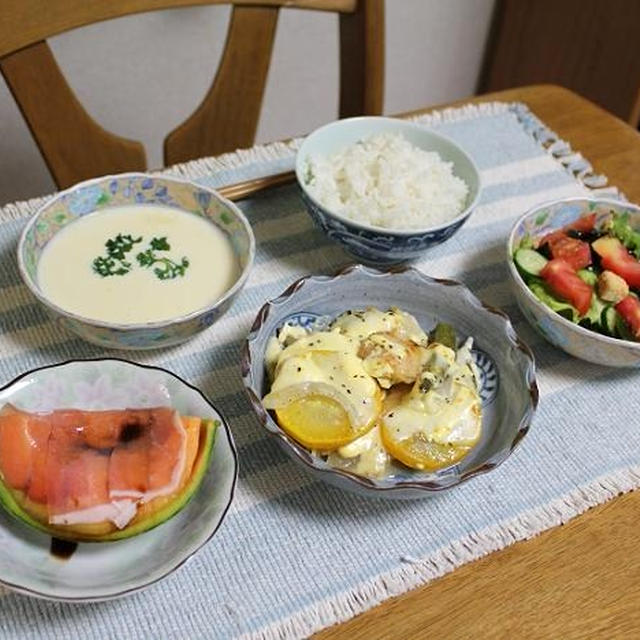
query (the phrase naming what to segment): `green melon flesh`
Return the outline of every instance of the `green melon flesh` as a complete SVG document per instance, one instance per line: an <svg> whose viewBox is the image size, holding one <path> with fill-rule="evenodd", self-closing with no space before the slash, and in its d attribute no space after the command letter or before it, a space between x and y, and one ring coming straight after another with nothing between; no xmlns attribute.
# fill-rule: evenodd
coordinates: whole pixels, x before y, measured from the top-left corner
<svg viewBox="0 0 640 640"><path fill-rule="evenodd" d="M202 481L210 461L215 441L216 432L219 422L212 420L203 420L200 426L199 446L189 480L181 492L172 500L156 511L126 527L101 536L87 536L57 527L50 527L36 520L23 509L16 498L16 493L0 481L0 502L9 513L22 522L34 528L58 538L82 542L104 542L130 538L154 528L165 522L176 514L186 505L196 492Z"/></svg>

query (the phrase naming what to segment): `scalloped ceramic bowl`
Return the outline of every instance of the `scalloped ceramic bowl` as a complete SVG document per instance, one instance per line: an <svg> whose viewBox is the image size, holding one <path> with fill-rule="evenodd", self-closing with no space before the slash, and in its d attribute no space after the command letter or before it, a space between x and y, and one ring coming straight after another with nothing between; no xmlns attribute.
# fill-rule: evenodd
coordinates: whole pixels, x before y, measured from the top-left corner
<svg viewBox="0 0 640 640"><path fill-rule="evenodd" d="M147 349L171 346L185 341L211 326L228 308L247 280L255 255L255 240L249 223L238 207L209 188L176 178L137 173L127 173L85 181L57 194L38 209L23 231L18 246L18 261L21 277L34 296L40 301L60 326L74 333L85 340L103 347L121 349ZM192 212L205 218L218 227L227 235L240 265L240 274L232 287L210 305L189 314L162 321L136 324L120 324L89 319L68 311L51 302L39 287L37 276L38 261L47 243L62 229L82 217L96 211L115 206L156 204Z"/></svg>
<svg viewBox="0 0 640 640"><path fill-rule="evenodd" d="M337 241L349 252L362 261L377 265L387 265L405 262L419 258L424 251L447 240L463 226L477 205L481 190L481 179L479 171L470 156L458 145L450 139L415 123L400 119L374 116L349 118L330 123L316 130L305 139L296 156L296 177L300 186L303 200L312 219L329 237ZM394 230L357 222L330 210L315 199L308 191L305 178L308 158L333 153L368 136L385 132L401 133L412 144L427 151L435 151L446 161L453 163L454 174L464 180L469 188L466 207L458 216L443 224L408 230Z"/></svg>
<svg viewBox="0 0 640 640"><path fill-rule="evenodd" d="M527 286L518 272L513 260L513 252L525 236L540 236L567 225L583 215L593 211L597 212L597 221L608 215L612 211L629 214L631 223L636 229L640 229L640 207L615 200L579 198L570 198L541 204L530 210L516 222L507 243L507 259L512 286L518 304L529 323L546 339L553 345L578 358L598 364L615 367L640 367L640 343L610 337L589 330L571 322L553 311L537 299Z"/></svg>
<svg viewBox="0 0 640 640"><path fill-rule="evenodd" d="M451 488L472 477L491 470L505 460L527 432L534 414L538 397L533 356L527 346L521 342L505 314L482 303L463 285L455 281L433 279L414 269L386 272L356 264L332 276L309 276L296 281L279 297L266 303L259 312L244 346L242 361L243 380L256 415L269 435L274 436L289 456L315 476L339 487L369 496L396 498L418 498ZM267 342L286 321L305 326L322 317L333 317L348 309L360 309L369 306L385 308L396 306L414 315L425 330L430 330L439 320L451 323L461 337L474 336L474 356L482 376L483 425L481 441L459 464L432 473L422 472L398 466L388 477L374 480L333 468L287 435L264 408L260 400L268 391L264 360Z"/></svg>
<svg viewBox="0 0 640 640"><path fill-rule="evenodd" d="M0 390L0 406L8 402L28 411L44 411L62 408L97 410L128 407L170 406L185 414L214 419L219 422L209 465L199 488L183 509L164 523L142 534L122 541L98 543L80 543L74 553L65 561L55 557L50 553L51 537L30 527L11 516L0 505L0 584L25 594L49 599L75 602L105 600L127 595L153 584L179 567L215 535L232 502L237 476L237 457L230 429L224 418L199 390L168 371L114 359L72 361L38 369L23 374Z"/></svg>

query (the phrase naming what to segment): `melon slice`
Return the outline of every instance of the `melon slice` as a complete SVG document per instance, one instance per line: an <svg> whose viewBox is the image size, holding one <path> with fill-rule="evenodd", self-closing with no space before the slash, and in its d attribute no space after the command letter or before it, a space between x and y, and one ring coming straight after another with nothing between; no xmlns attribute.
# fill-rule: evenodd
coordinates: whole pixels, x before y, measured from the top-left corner
<svg viewBox="0 0 640 640"><path fill-rule="evenodd" d="M182 417L168 407L95 412L63 410L45 414L29 414L7 404L0 412L0 501L9 512L28 524L58 537L75 540L102 541L131 537L160 524L179 511L197 490L207 468L214 442L217 422L194 417Z"/></svg>

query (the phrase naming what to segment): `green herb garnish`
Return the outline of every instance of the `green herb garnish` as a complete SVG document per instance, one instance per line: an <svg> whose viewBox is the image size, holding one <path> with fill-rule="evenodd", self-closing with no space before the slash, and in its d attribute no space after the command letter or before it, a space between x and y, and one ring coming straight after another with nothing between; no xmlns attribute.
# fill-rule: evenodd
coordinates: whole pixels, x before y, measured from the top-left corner
<svg viewBox="0 0 640 640"><path fill-rule="evenodd" d="M119 233L115 238L109 239L105 244L107 251L107 255L96 257L93 261L92 265L94 271L103 277L115 275L124 275L130 271L132 266L130 262L126 260L126 254L132 250L134 244L142 241L142 237L134 238L129 234L125 235Z"/></svg>
<svg viewBox="0 0 640 640"><path fill-rule="evenodd" d="M167 257L158 257L155 252L158 251L167 251L171 248L166 237L157 238L153 237L150 243L150 247L143 252L138 253L136 258L140 266L148 268L154 265L158 265L152 270L159 279L164 280L174 279L179 276L183 276L189 265L188 259L184 256L179 263Z"/></svg>

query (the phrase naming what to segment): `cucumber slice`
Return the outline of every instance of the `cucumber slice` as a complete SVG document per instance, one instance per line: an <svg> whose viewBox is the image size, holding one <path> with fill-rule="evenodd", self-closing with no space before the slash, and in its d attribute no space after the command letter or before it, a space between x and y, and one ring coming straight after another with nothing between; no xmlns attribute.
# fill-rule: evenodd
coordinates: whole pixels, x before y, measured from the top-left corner
<svg viewBox="0 0 640 640"><path fill-rule="evenodd" d="M515 251L514 260L518 268L525 274L532 276L538 276L547 263L549 261L541 254L533 249L521 248Z"/></svg>
<svg viewBox="0 0 640 640"><path fill-rule="evenodd" d="M607 334L614 337L618 336L617 325L618 327L618 322L622 320L616 310L613 306L608 306L602 311L601 322L603 327Z"/></svg>
<svg viewBox="0 0 640 640"><path fill-rule="evenodd" d="M587 284L593 287L595 287L597 283L598 277L596 273L587 269L581 269L577 271L577 275Z"/></svg>
<svg viewBox="0 0 640 640"><path fill-rule="evenodd" d="M629 329L627 325L620 314L617 314L615 330L616 330L616 335L624 340L633 341L635 340Z"/></svg>

